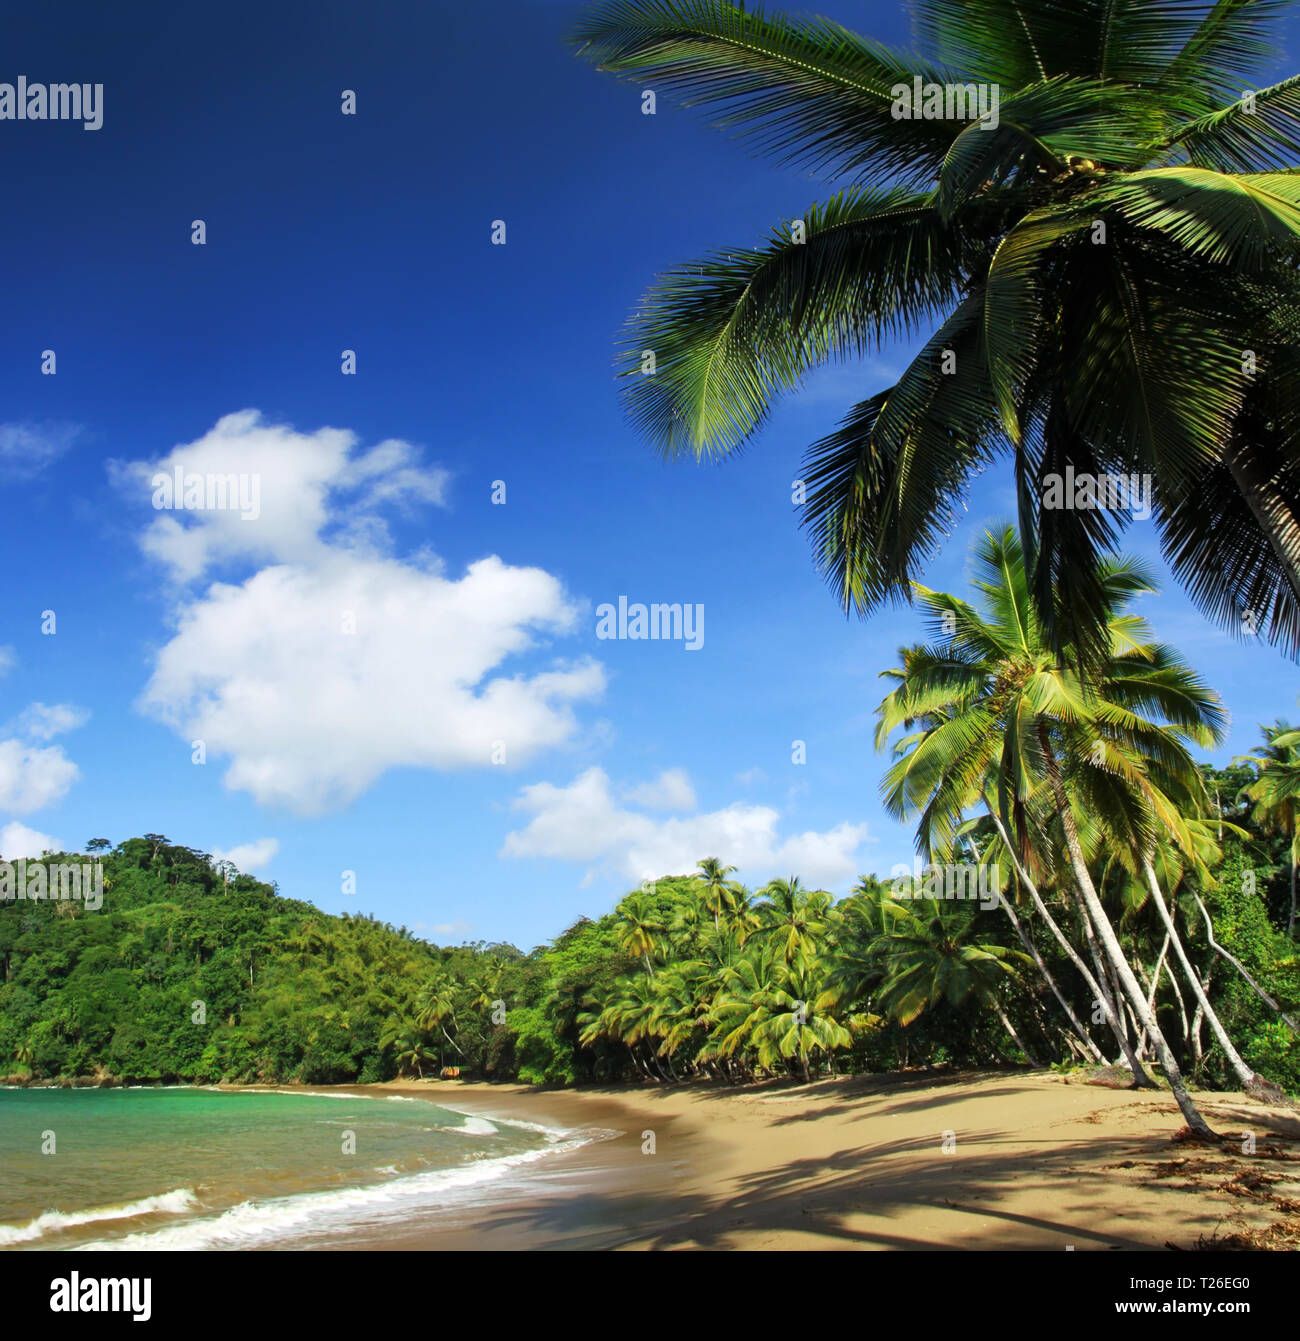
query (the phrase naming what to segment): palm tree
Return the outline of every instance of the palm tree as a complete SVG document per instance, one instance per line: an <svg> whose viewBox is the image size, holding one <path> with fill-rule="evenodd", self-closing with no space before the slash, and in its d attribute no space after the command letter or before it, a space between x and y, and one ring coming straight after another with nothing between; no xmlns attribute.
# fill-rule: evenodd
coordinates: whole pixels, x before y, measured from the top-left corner
<svg viewBox="0 0 1300 1341"><path fill-rule="evenodd" d="M422 1029L430 1030L437 1028L445 1041L459 1053L461 1049L448 1031L446 1025L449 1019L455 1028L455 983L443 973L437 973L422 986L418 995L416 1022ZM441 1040L439 1046L439 1064L441 1069L445 1059Z"/></svg>
<svg viewBox="0 0 1300 1341"><path fill-rule="evenodd" d="M911 1023L926 1011L944 1002L959 1007L973 996L996 1014L1006 1033L1034 1067L1039 1064L1020 1037L999 1000L999 988L1017 980L1017 963L1031 963L1029 956L994 943L988 935L976 932L975 918L967 906L923 898L890 922L888 930L873 943L873 954L885 962L885 973L877 998L888 1015L903 1026Z"/></svg>
<svg viewBox="0 0 1300 1341"><path fill-rule="evenodd" d="M637 1046L655 1044L659 1037L660 999L652 976L619 978L613 996L594 1019L589 1020L579 1036L580 1042L587 1046L604 1036L627 1047L639 1069L649 1075L650 1067L637 1053ZM651 1066L657 1047L647 1047Z"/></svg>
<svg viewBox="0 0 1300 1341"><path fill-rule="evenodd" d="M391 1040L394 1048L394 1058L402 1072L414 1071L418 1079L423 1079L423 1066L432 1063L434 1059L422 1035L408 1026L405 1031L400 1033Z"/></svg>
<svg viewBox="0 0 1300 1341"><path fill-rule="evenodd" d="M1297 868L1300 864L1300 733L1287 722L1278 720L1271 726L1263 726L1264 743L1253 748L1249 761L1255 765L1258 775L1255 781L1244 789L1243 794L1253 803L1255 819L1266 831L1279 832L1289 838L1290 906L1287 934L1294 938L1297 912Z"/></svg>
<svg viewBox="0 0 1300 1341"><path fill-rule="evenodd" d="M488 1011L500 997L504 963L498 956L490 956L466 985L470 1000L470 1008L479 1011Z"/></svg>
<svg viewBox="0 0 1300 1341"><path fill-rule="evenodd" d="M667 1059L671 1068L675 1056L694 1041L696 1034L705 1027L704 1014L712 999L714 979L708 964L699 960L686 960L663 972L656 981L657 1004L654 1020L656 1032L661 1039L659 1054Z"/></svg>
<svg viewBox="0 0 1300 1341"><path fill-rule="evenodd" d="M755 946L733 966L724 971L720 990L706 1017L711 1026L710 1039L701 1057L726 1059L751 1050L760 1068L775 1070L783 1060L797 1065L804 1082L810 1080L810 1060L813 1054L849 1046L852 1040L851 1029L837 1014L838 997L830 990L825 971L811 956L800 954L792 961L785 959L775 944Z"/></svg>
<svg viewBox="0 0 1300 1341"><path fill-rule="evenodd" d="M1107 847L1111 854L1108 867L1126 872L1135 888L1128 901L1133 908L1151 901L1159 916L1166 939L1241 1088L1254 1092L1261 1082L1237 1051L1188 955L1164 891L1174 894L1185 876L1192 872L1201 880L1210 880L1209 865L1221 855L1209 831L1221 826L1246 836L1237 826L1206 818L1211 807L1204 777L1178 739L1179 731L1147 722L1141 734L1126 728L1093 743L1095 767L1082 771L1076 786L1082 806L1098 833L1093 848ZM1165 682L1167 704L1178 694L1186 694L1182 706L1189 727L1195 724L1197 688L1193 673L1170 657ZM1209 734L1201 736L1201 743L1219 743L1223 728L1206 714L1203 719Z"/></svg>
<svg viewBox="0 0 1300 1341"><path fill-rule="evenodd" d="M642 959L648 976L653 979L652 954L657 954L659 944L668 929L664 926L655 898L648 889L632 891L617 905L616 914L619 919L618 934L620 947L628 954Z"/></svg>
<svg viewBox="0 0 1300 1341"><path fill-rule="evenodd" d="M1025 890L1043 922L1093 989L1093 1000L1101 1000L1100 989L1047 908L1032 878L1019 860L988 796L989 787L996 788L996 779L991 776L981 788L979 799L987 813L966 822L961 831L975 867L1000 873L1005 863L1015 870L1017 887ZM1104 1063L1105 1059L1037 947L1028 924L1017 914L1013 900L1002 895L999 888L998 907L1008 920L1039 973L1057 1000L1069 1022L1070 1031L1065 1035L1069 1044L1095 1063ZM1141 1074L1137 1057L1131 1054L1125 1034L1115 1028L1117 1040L1129 1061L1136 1079ZM982 850L976 845L983 840Z"/></svg>
<svg viewBox="0 0 1300 1341"><path fill-rule="evenodd" d="M713 915L715 926L717 930L721 913L734 907L737 888L735 883L727 880L727 876L738 868L722 865L717 858L709 857L702 860L699 865L698 876L703 883L705 908Z"/></svg>
<svg viewBox="0 0 1300 1341"><path fill-rule="evenodd" d="M711 916L703 889L696 885L684 894L673 910L667 930L675 954L686 948L695 945L707 929L716 934L717 928L711 921Z"/></svg>
<svg viewBox="0 0 1300 1341"><path fill-rule="evenodd" d="M862 876L847 900L836 906L825 952L830 990L836 1001L863 1002L869 999L883 976L883 970L879 957L872 952L872 945L886 933L893 917L904 915L904 910L889 898L887 888L871 877Z"/></svg>
<svg viewBox="0 0 1300 1341"><path fill-rule="evenodd" d="M804 517L820 568L845 607L863 613L909 595L918 567L941 545L971 479L1000 456L1011 459L1031 588L1049 644L1106 653L1098 553L1115 551L1125 512L1048 506L1053 483L1081 476L1148 475L1165 555L1192 598L1216 621L1300 650L1300 399L1291 390L1300 371L1300 75L1242 95L1269 60L1284 3L1109 0L978 0L926 0L915 7L915 54L896 51L823 19L745 12L722 0L603 0L579 24L573 40L594 65L723 112L722 122L785 161L821 172L839 189L751 247L733 247L668 271L643 299L624 342L624 383L630 416L663 455L717 458L734 454L768 418L773 400L825 361L864 355L892 337L929 337L895 384L853 406L839 430L808 449ZM930 120L905 105L916 79L926 87L999 89L997 121L964 119L954 97Z"/></svg>
<svg viewBox="0 0 1300 1341"><path fill-rule="evenodd" d="M918 846L928 853L950 851L965 811L981 798L990 774L997 779L996 813L1008 849L1049 869L1060 849L1086 931L1152 1044L1189 1127L1200 1136L1212 1134L1188 1094L1178 1065L1122 947L1093 880L1080 829L1080 816L1105 805L1104 813L1127 826L1120 840L1132 844L1145 872L1156 812L1169 821L1170 809L1159 801L1159 783L1196 772L1182 742L1210 744L1221 737L1226 719L1220 704L1169 648L1154 641L1144 622L1123 609L1135 594L1154 589L1149 577L1132 560L1104 560L1096 579L1105 597L1110 657L1087 675L1053 653L1033 606L1023 554L1012 528L986 534L975 549L975 586L982 598L981 608L917 585L915 590L941 640L932 646L903 649L899 683L879 706L878 745L903 723L921 723L882 784L887 806L897 816L919 815ZM1101 970L1097 982L1108 1016L1120 1022ZM1120 773L1128 785L1127 809L1117 803L1113 780Z"/></svg>
<svg viewBox="0 0 1300 1341"><path fill-rule="evenodd" d="M831 901L830 895L823 891L807 891L797 877L773 879L759 894L766 901L756 906L760 921L755 934L773 940L778 946L786 963L791 963L797 955L813 951L824 928Z"/></svg>
<svg viewBox="0 0 1300 1341"><path fill-rule="evenodd" d="M761 920L759 910L750 891L742 885L736 884L732 890L729 907L725 914L721 934L732 937L738 946L743 946L749 937L758 929Z"/></svg>

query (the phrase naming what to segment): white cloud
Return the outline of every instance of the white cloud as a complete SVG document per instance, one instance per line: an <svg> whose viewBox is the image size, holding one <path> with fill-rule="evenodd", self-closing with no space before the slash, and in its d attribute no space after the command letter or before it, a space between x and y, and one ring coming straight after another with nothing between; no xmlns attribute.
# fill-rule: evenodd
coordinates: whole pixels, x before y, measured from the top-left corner
<svg viewBox="0 0 1300 1341"><path fill-rule="evenodd" d="M15 821L0 828L0 854L7 862L21 858L38 859L47 851L63 851L65 846L59 840Z"/></svg>
<svg viewBox="0 0 1300 1341"><path fill-rule="evenodd" d="M14 648L10 645L4 645L0 647L0 675L8 672L16 662L16 654Z"/></svg>
<svg viewBox="0 0 1300 1341"><path fill-rule="evenodd" d="M591 660L526 674L495 673L505 659L531 648L537 633L564 632L577 618L558 581L541 570L510 567L494 557L478 560L458 580L392 560L333 554L316 566L286 565L265 569L240 586L218 584L181 612L178 633L160 652L141 707L212 753L231 756L225 785L308 816L350 802L389 768L492 766L494 744L502 742L507 765L526 762L540 750L564 742L576 729L569 703L594 696L604 688L604 670ZM355 619L355 633L343 631L348 617Z"/></svg>
<svg viewBox="0 0 1300 1341"><path fill-rule="evenodd" d="M415 923L412 930L426 934L442 937L448 941L457 939L462 941L474 930L474 926L462 920L458 919L448 923L430 924L419 922Z"/></svg>
<svg viewBox="0 0 1300 1341"><path fill-rule="evenodd" d="M321 558L331 538L353 548L375 550L387 547L387 526L373 510L381 504L443 503L448 477L447 471L419 465L419 449L405 442L390 439L359 453L355 433L327 427L307 435L286 425L265 423L256 409L223 416L208 433L154 461L110 462L110 471L118 484L152 507L156 476L168 477L244 477L252 497L255 482L256 510L233 507L156 509L140 541L145 552L166 565L179 582L195 581L216 564L241 560L260 562L310 562Z"/></svg>
<svg viewBox="0 0 1300 1341"><path fill-rule="evenodd" d="M735 774L735 781L744 786L751 786L767 780L767 775L761 767L756 766Z"/></svg>
<svg viewBox="0 0 1300 1341"><path fill-rule="evenodd" d="M648 809L665 810L692 811L697 808L698 802L694 789L685 771L681 769L665 770L655 781L635 786L625 791L625 798Z"/></svg>
<svg viewBox="0 0 1300 1341"><path fill-rule="evenodd" d="M6 727L17 734L0 742L0 810L16 814L28 814L60 801L80 775L78 767L65 753L61 746L45 746L35 743L47 741L55 735L82 725L90 716L86 711L69 704L49 705L34 701ZM29 835L35 832L17 825L10 827Z"/></svg>
<svg viewBox="0 0 1300 1341"><path fill-rule="evenodd" d="M617 802L605 771L595 766L582 773L567 788L541 782L523 788L513 807L531 817L525 827L507 835L501 854L508 857L536 857L600 864L633 881L692 871L703 857L711 855L738 867L743 877L755 885L775 876L797 874L808 885L839 889L854 880L860 871L857 853L869 833L866 824L843 823L825 832L812 831L781 837L778 831L781 815L773 808L735 803L721 810L684 817L654 817L636 812Z"/></svg>
<svg viewBox="0 0 1300 1341"><path fill-rule="evenodd" d="M46 705L40 702L33 702L11 723L11 729L28 738L44 741L84 725L91 715L88 710L69 704Z"/></svg>
<svg viewBox="0 0 1300 1341"><path fill-rule="evenodd" d="M250 873L266 866L278 854L279 842L274 838L265 838L226 849L214 848L211 854L214 862L227 861L231 863L242 873Z"/></svg>
<svg viewBox="0 0 1300 1341"><path fill-rule="evenodd" d="M59 746L38 747L17 739L0 740L0 810L18 814L25 814L45 808L61 799L79 776L79 770Z"/></svg>
<svg viewBox="0 0 1300 1341"><path fill-rule="evenodd" d="M8 422L0 424L0 476L12 479L26 479L37 475L67 450L81 430L79 426L66 424L46 424Z"/></svg>
<svg viewBox="0 0 1300 1341"><path fill-rule="evenodd" d="M139 706L189 741L202 740L209 754L229 757L225 786L306 816L346 805L392 767L453 768L525 763L543 749L565 743L578 728L570 705L603 692L604 670L591 659L524 669L504 663L578 627L578 611L557 579L540 569L513 567L490 555L449 577L432 554L401 560L388 553L386 524L373 508L442 501L446 472L419 466L414 447L392 439L358 454L353 433L330 428L307 434L263 422L255 410L224 417L209 434L157 463L117 464L118 479L144 487L154 470L223 475L261 472L261 511L257 520L243 521L238 511L155 513L141 542L181 582L199 576L220 560L257 570L240 582L215 582L198 596L181 587L174 613L176 632L159 653Z"/></svg>

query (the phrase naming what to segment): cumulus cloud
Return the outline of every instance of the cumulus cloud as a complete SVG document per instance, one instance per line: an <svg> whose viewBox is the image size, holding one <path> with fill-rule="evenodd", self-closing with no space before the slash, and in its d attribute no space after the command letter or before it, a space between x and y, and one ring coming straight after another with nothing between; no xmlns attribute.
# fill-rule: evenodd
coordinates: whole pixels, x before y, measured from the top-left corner
<svg viewBox="0 0 1300 1341"><path fill-rule="evenodd" d="M283 565L263 570L239 586L220 584L182 610L177 634L161 651L142 699L143 709L210 751L230 756L225 785L304 815L317 815L351 801L391 767L445 768L524 763L542 749L565 741L577 727L569 704L599 694L605 683L601 666L588 660L525 674L495 673L505 659L533 647L537 634L572 628L577 616L557 580L540 570L510 567L495 557L476 561L458 580L392 560L333 554L317 566Z"/></svg>
<svg viewBox="0 0 1300 1341"><path fill-rule="evenodd" d="M30 828L18 822L12 822L0 828L0 856L7 861L14 861L20 858L38 859L47 851L63 852L64 846L60 840Z"/></svg>
<svg viewBox="0 0 1300 1341"><path fill-rule="evenodd" d="M15 734L0 741L0 809L15 814L28 814L60 801L80 775L78 767L66 754L61 746L47 746L43 744L54 736L83 725L90 715L87 711L70 704L49 705L33 701L5 728ZM29 834L35 832L18 825L16 830Z"/></svg>
<svg viewBox="0 0 1300 1341"><path fill-rule="evenodd" d="M843 823L829 830L779 835L780 815L774 808L737 803L713 812L670 817L652 816L630 809L616 798L608 775L597 766L582 773L567 788L541 782L524 787L512 806L530 817L526 826L507 835L501 854L507 857L536 857L597 864L632 881L693 871L702 857L711 855L738 867L743 877L754 884L779 875L798 874L807 885L839 889L859 875L858 851L867 838L867 825Z"/></svg>
<svg viewBox="0 0 1300 1341"><path fill-rule="evenodd" d="M80 426L65 424L39 424L28 422L0 422L0 478L15 479L29 479L39 474L68 449L80 432Z"/></svg>
<svg viewBox="0 0 1300 1341"><path fill-rule="evenodd" d="M120 487L156 509L140 540L145 552L167 566L176 581L193 582L216 565L244 560L256 562L310 562L320 558L331 542L361 549L384 548L388 528L375 509L382 505L442 504L445 500L448 472L421 464L419 448L397 439L358 451L358 437L351 431L326 427L309 434L263 420L259 412L250 409L222 417L208 433L156 460L110 463L110 472ZM194 480L236 481L226 492L203 493L203 503L240 498L240 506L181 506L174 493L178 474L183 486ZM175 500L176 507L157 506Z"/></svg>
<svg viewBox="0 0 1300 1341"><path fill-rule="evenodd" d="M274 838L265 838L226 849L214 848L211 854L214 862L229 861L242 873L250 873L266 866L278 854L279 842Z"/></svg>
<svg viewBox="0 0 1300 1341"><path fill-rule="evenodd" d="M317 815L347 804L390 768L442 769L522 763L575 734L574 703L600 695L606 679L598 662L551 659L524 669L514 660L577 628L578 609L551 574L484 556L453 576L429 553L401 559L388 552L386 526L377 509L443 502L446 473L420 465L414 447L393 439L359 452L354 434L334 428L303 434L248 411L222 418L209 434L157 462L117 464L118 479L144 486L153 472L227 476L261 472L261 514L245 521L238 510L159 513L148 524L141 543L177 580L174 634L158 654L140 708L228 762L225 786L302 815ZM184 584L222 561L254 570L240 581L217 581L198 594Z"/></svg>
<svg viewBox="0 0 1300 1341"><path fill-rule="evenodd" d="M19 739L0 740L0 810L21 815L40 810L60 800L79 777L79 769L59 746L40 747Z"/></svg>
<svg viewBox="0 0 1300 1341"><path fill-rule="evenodd" d="M640 784L627 789L624 794L626 799L649 809L663 810L694 811L698 804L694 789L685 771L680 768L663 771L653 782Z"/></svg>
<svg viewBox="0 0 1300 1341"><path fill-rule="evenodd" d="M88 710L69 704L46 705L40 702L33 702L12 722L11 727L17 734L32 739L44 741L84 725L91 715Z"/></svg>

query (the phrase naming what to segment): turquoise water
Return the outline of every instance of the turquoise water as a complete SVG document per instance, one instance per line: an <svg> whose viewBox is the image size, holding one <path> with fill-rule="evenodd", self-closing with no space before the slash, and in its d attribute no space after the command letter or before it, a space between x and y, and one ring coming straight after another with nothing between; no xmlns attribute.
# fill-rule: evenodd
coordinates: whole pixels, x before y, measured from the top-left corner
<svg viewBox="0 0 1300 1341"><path fill-rule="evenodd" d="M484 1185L515 1176L550 1154L583 1143L582 1137L516 1122L467 1116L418 1097L221 1090L178 1087L163 1089L0 1089L0 1250L71 1247L213 1249L251 1247L306 1247L363 1230L371 1235L387 1221L470 1201Z"/></svg>

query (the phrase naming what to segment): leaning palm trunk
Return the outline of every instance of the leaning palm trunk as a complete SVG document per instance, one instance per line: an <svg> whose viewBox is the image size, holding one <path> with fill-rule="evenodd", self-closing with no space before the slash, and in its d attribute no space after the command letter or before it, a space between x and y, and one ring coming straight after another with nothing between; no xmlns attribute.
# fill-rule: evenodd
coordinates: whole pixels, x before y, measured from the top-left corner
<svg viewBox="0 0 1300 1341"><path fill-rule="evenodd" d="M1194 1041L1192 1031L1189 1025L1185 1001L1175 975L1169 973L1169 982L1177 1004L1184 1043L1192 1048L1192 1054L1195 1065L1199 1065L1201 1058L1201 1050L1199 1044L1199 1034ZM1208 991L1208 975L1202 978L1202 986ZM1197 1005L1197 1012L1201 1008Z"/></svg>
<svg viewBox="0 0 1300 1341"><path fill-rule="evenodd" d="M1260 987L1238 959L1216 941L1210 914L1198 894L1196 901L1205 921L1208 941L1212 949L1234 966L1259 997L1277 1013L1293 1033L1300 1034L1300 1027L1265 990Z"/></svg>
<svg viewBox="0 0 1300 1341"><path fill-rule="evenodd" d="M1246 1065L1231 1040L1201 985L1200 979L1190 962L1176 929L1169 909L1162 894L1156 874L1148 856L1143 855L1143 865L1145 878L1177 958L1214 1034L1242 1088L1250 1090L1256 1083L1255 1074Z"/></svg>
<svg viewBox="0 0 1300 1341"><path fill-rule="evenodd" d="M999 1003L995 1001L992 1004L1001 1024L1013 1042L1026 1058L1031 1066L1036 1068L1040 1065L1018 1034L1009 1018Z"/></svg>
<svg viewBox="0 0 1300 1341"><path fill-rule="evenodd" d="M1170 940L1167 932L1150 979L1148 991L1148 1012L1154 1014L1155 1004L1160 978L1163 971ZM1144 1056L1148 1039L1144 1028L1139 1038L1138 1051L1139 1058ZM1139 961L1139 970L1141 965Z"/></svg>
<svg viewBox="0 0 1300 1341"><path fill-rule="evenodd" d="M1130 1040L1129 1025L1125 1018L1125 1008L1112 981L1112 972L1104 961L1092 923L1085 908L1079 907L1080 919L1096 973L1092 980L1097 984L1098 1000L1113 1025L1123 1058L1132 1074L1135 1088L1155 1088L1154 1084L1144 1070Z"/></svg>
<svg viewBox="0 0 1300 1341"><path fill-rule="evenodd" d="M1203 1044L1201 1034L1203 1019L1203 1010L1197 1003L1192 1022L1192 1034L1191 1043L1193 1058L1199 1067L1203 1057ZM1211 973L1208 969L1203 978L1203 985L1208 989Z"/></svg>
<svg viewBox="0 0 1300 1341"><path fill-rule="evenodd" d="M985 805L1020 880L1027 890L1036 910L1058 943L1080 972L1097 1000L1104 1000L1097 983L1047 909L1034 882L1016 854L1001 819L985 797ZM1024 931L1008 900L1003 897L1001 901L1018 934L1068 1017L1075 1033L1089 1056L1101 1065L1105 1063L1104 1055L1094 1042L1055 980L1029 935ZM1122 1046L1122 1033L1108 1012L1108 1020Z"/></svg>
<svg viewBox="0 0 1300 1341"><path fill-rule="evenodd" d="M1053 796L1058 809L1069 857L1080 895L1112 968L1137 1019L1146 1027L1176 1101L1191 1131L1202 1139L1216 1139L1215 1134L1197 1108L1187 1089L1176 1059L1153 1014L1147 1011L1145 998L1091 879L1057 761L1051 749L1046 727L1040 723L1039 735Z"/></svg>
<svg viewBox="0 0 1300 1341"><path fill-rule="evenodd" d="M1104 1064L1104 1056L1089 1037L1069 1002L1060 989L1031 936L1013 910L1009 901L1003 898L1000 903L1021 942L1043 978L1068 1016L1078 1041L1093 1059ZM1030 1056L1028 1050L1016 1040L1026 1056Z"/></svg>

